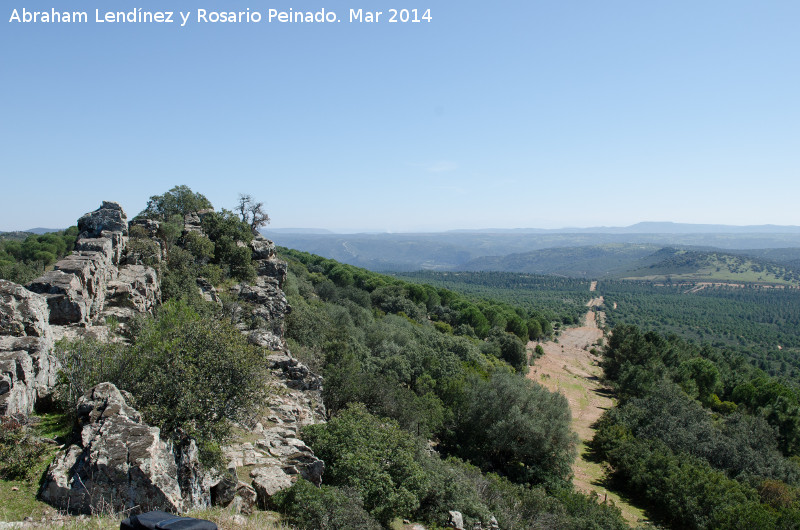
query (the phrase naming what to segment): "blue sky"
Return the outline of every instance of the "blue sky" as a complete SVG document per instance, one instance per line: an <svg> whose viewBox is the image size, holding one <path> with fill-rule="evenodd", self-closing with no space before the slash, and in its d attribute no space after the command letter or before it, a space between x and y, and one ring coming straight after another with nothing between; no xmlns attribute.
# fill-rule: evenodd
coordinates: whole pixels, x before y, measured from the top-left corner
<svg viewBox="0 0 800 530"><path fill-rule="evenodd" d="M182 183L206 195L217 207L232 207L239 193L249 193L266 204L273 226L404 231L499 227L621 226L641 221L800 225L800 2L727 0L462 2L264 1L7 0L0 9L0 181L0 230L67 226L105 199L120 201L131 217L144 207L148 197ZM129 10L266 9L333 10L344 20L335 24L136 25L132 24L10 24L13 8L84 11ZM431 9L432 23L352 25L346 21L350 7L385 11L392 7Z"/></svg>

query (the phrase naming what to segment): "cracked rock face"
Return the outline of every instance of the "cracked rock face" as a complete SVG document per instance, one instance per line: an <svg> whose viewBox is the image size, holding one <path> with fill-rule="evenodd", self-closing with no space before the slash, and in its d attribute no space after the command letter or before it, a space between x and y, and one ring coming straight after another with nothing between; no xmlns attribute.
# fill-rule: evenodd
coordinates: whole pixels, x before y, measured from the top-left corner
<svg viewBox="0 0 800 530"><path fill-rule="evenodd" d="M19 285L9 281L0 279L0 335L21 336L32 336L46 339L50 337L51 331L48 323L49 317L47 303L45 298L30 291Z"/></svg>
<svg viewBox="0 0 800 530"><path fill-rule="evenodd" d="M128 230L127 217L118 202L104 201L98 209L84 215L79 219L77 224L78 228L81 233L81 238L94 238L101 237L103 232L121 232L123 236L128 234Z"/></svg>
<svg viewBox="0 0 800 530"><path fill-rule="evenodd" d="M100 383L80 399L77 408L80 430L78 441L61 452L48 469L40 494L42 500L58 508L74 513L92 514L111 510L118 511L133 509L142 511L161 510L178 513L184 506L177 478L177 467L170 447L159 438L159 429L142 423L140 414L128 405L121 392L111 383Z"/></svg>
<svg viewBox="0 0 800 530"><path fill-rule="evenodd" d="M58 365L51 353L53 342L53 334L49 323L49 311L45 297L31 292L19 285L5 280L0 280L0 414L30 414L37 400L47 396L55 383Z"/></svg>
<svg viewBox="0 0 800 530"><path fill-rule="evenodd" d="M322 482L325 466L323 461L316 457L308 446L297 437L302 426L323 422L324 411L317 407L308 393L291 389L285 396L274 396L265 420L267 427L258 422L253 432L259 434L259 439L254 443L238 443L223 447L223 453L229 468L252 467L250 474L252 489L256 495L258 505L268 507L274 494L291 486L301 477L319 486Z"/></svg>
<svg viewBox="0 0 800 530"><path fill-rule="evenodd" d="M138 313L151 313L161 301L160 285L155 269L141 265L128 265L120 268L118 276L106 284L105 300L103 315L116 317L121 323L129 320Z"/></svg>
<svg viewBox="0 0 800 530"><path fill-rule="evenodd" d="M253 260L267 260L275 257L275 246L273 242L265 238L261 234L256 234L250 244L252 255Z"/></svg>
<svg viewBox="0 0 800 530"><path fill-rule="evenodd" d="M52 389L56 382L58 363L51 353L52 343L37 337L13 337L5 336L0 338L0 415L22 414L26 415L32 412L37 401L50 395Z"/></svg>
<svg viewBox="0 0 800 530"><path fill-rule="evenodd" d="M149 287L143 290L139 284L151 284L150 278L138 278L143 272L131 269L127 276L118 281L120 263L127 243L127 217L118 203L105 201L98 210L86 214L77 221L80 234L73 252L56 263L53 270L27 284L28 289L45 296L49 309L49 323L57 325L91 325L100 315L106 303L106 290L110 282L127 283L132 286L128 289L134 299L133 304L136 308L136 295L139 290L146 298L153 289ZM117 285L112 291L117 292L121 288Z"/></svg>

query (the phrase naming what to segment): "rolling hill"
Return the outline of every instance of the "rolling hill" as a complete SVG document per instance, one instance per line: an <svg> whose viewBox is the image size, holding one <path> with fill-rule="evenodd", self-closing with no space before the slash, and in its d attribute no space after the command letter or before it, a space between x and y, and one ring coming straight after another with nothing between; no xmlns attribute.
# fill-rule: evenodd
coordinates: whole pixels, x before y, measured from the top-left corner
<svg viewBox="0 0 800 530"><path fill-rule="evenodd" d="M756 283L800 286L800 273L789 264L761 259L751 256L715 251L704 251L670 248L664 248L640 261L636 266L620 276L625 279L688 281L709 281L741 283Z"/></svg>
<svg viewBox="0 0 800 530"><path fill-rule="evenodd" d="M422 270L478 270L483 266L496 270L506 270L560 274L579 277L600 276L618 272L628 262L644 257L644 247L651 247L653 252L663 247L716 249L739 252L764 252L800 248L800 234L788 230L784 232L642 233L629 231L612 233L543 231L532 233L525 231L458 231L438 233L402 234L330 234L263 231L264 235L279 245L304 251L375 271L404 272ZM582 263L584 253L595 254L600 264ZM559 248L565 250L536 255L523 256L534 251ZM586 247L574 255L568 247ZM639 228L668 229L660 226ZM562 256L566 262L562 265L558 264ZM765 259L778 260L764 254ZM628 248L624 245L632 245L640 248Z"/></svg>

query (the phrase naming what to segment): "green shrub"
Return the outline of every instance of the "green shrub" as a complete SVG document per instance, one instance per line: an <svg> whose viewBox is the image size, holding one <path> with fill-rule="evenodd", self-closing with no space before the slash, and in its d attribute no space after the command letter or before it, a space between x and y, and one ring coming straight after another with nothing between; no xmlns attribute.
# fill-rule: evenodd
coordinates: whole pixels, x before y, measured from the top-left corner
<svg viewBox="0 0 800 530"><path fill-rule="evenodd" d="M571 416L566 398L561 394L552 392L516 374L497 372L488 380L477 378L464 388L455 417L455 427L446 440L455 453L489 471L501 472L515 482L554 485L564 484L571 476L571 465L575 455L576 436L571 429Z"/></svg>
<svg viewBox="0 0 800 530"><path fill-rule="evenodd" d="M304 440L311 446L317 456L326 462L326 481L333 486L354 488L363 498L365 507L371 515L383 524L388 524L394 517L409 517L420 507L420 498L428 487L428 479L424 470L417 460L421 449L417 440L393 421L382 419L369 413L362 404L350 406L327 423L306 427L303 431Z"/></svg>
<svg viewBox="0 0 800 530"><path fill-rule="evenodd" d="M127 352L125 371L119 376L123 387L135 396L137 406L150 423L158 426L167 433L183 432L203 442L216 443L222 442L230 432L230 422L242 420L250 410L264 398L264 381L268 375L265 353L248 343L240 331L226 321L199 315L184 302L167 302L159 310L155 318L147 320Z"/></svg>
<svg viewBox="0 0 800 530"><path fill-rule="evenodd" d="M135 335L130 346L107 344L87 340L61 344L58 350L62 365L60 394L67 410L74 410L74 404L84 392L99 382L110 381L133 395L136 407L144 416L145 421L162 429L162 435L178 441L185 435L197 439L204 459L212 458L230 433L231 422L240 421L264 399L264 381L268 375L265 353L248 343L240 331L226 321L198 314L184 301L172 300L161 306L155 317L135 321Z"/></svg>
<svg viewBox="0 0 800 530"><path fill-rule="evenodd" d="M76 406L79 398L98 383L106 381L116 382L120 380L121 373L125 368L125 355L124 346L118 343L105 343L89 337L78 340L62 340L56 343L54 353L61 366L58 376L55 392L56 403L71 419L75 420Z"/></svg>
<svg viewBox="0 0 800 530"><path fill-rule="evenodd" d="M0 478L8 480L20 479L24 480L32 478L47 451L47 446L38 440L30 428L21 424L11 417L2 416L0 420Z"/></svg>
<svg viewBox="0 0 800 530"><path fill-rule="evenodd" d="M381 527L364 509L360 495L353 488L340 488L324 485L318 488L306 480L300 479L291 488L281 491L272 498L278 510L284 514L290 523L302 529L315 530L319 529L342 530L377 530Z"/></svg>

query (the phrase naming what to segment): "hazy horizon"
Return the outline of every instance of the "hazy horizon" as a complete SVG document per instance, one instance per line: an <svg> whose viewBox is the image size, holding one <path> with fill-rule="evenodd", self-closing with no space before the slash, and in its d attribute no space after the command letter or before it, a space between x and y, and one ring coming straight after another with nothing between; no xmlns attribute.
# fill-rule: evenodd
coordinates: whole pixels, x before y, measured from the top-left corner
<svg viewBox="0 0 800 530"><path fill-rule="evenodd" d="M715 223L679 223L672 221L640 221L626 226L597 225L593 226L571 226L567 225L550 228L538 227L503 227L495 226L480 228L474 227L400 231L375 228L341 228L333 229L318 227L278 227L270 224L260 230L263 234L271 232L316 235L391 234L435 234L453 232L483 232L487 233L500 232L512 233L517 232L523 234L527 232L562 232L567 233L571 230L578 232L584 232L592 230L624 230L634 228L640 225L675 225L675 227L689 227L696 231L701 227L723 228L728 227L732 229L767 228L771 231L794 230L800 231L800 225L778 225L769 223L756 225L735 225ZM63 230L76 223L77 217L72 223L59 227L41 225L10 229L0 226L0 232L29 232L42 230L51 231ZM130 220L136 215L126 211Z"/></svg>

